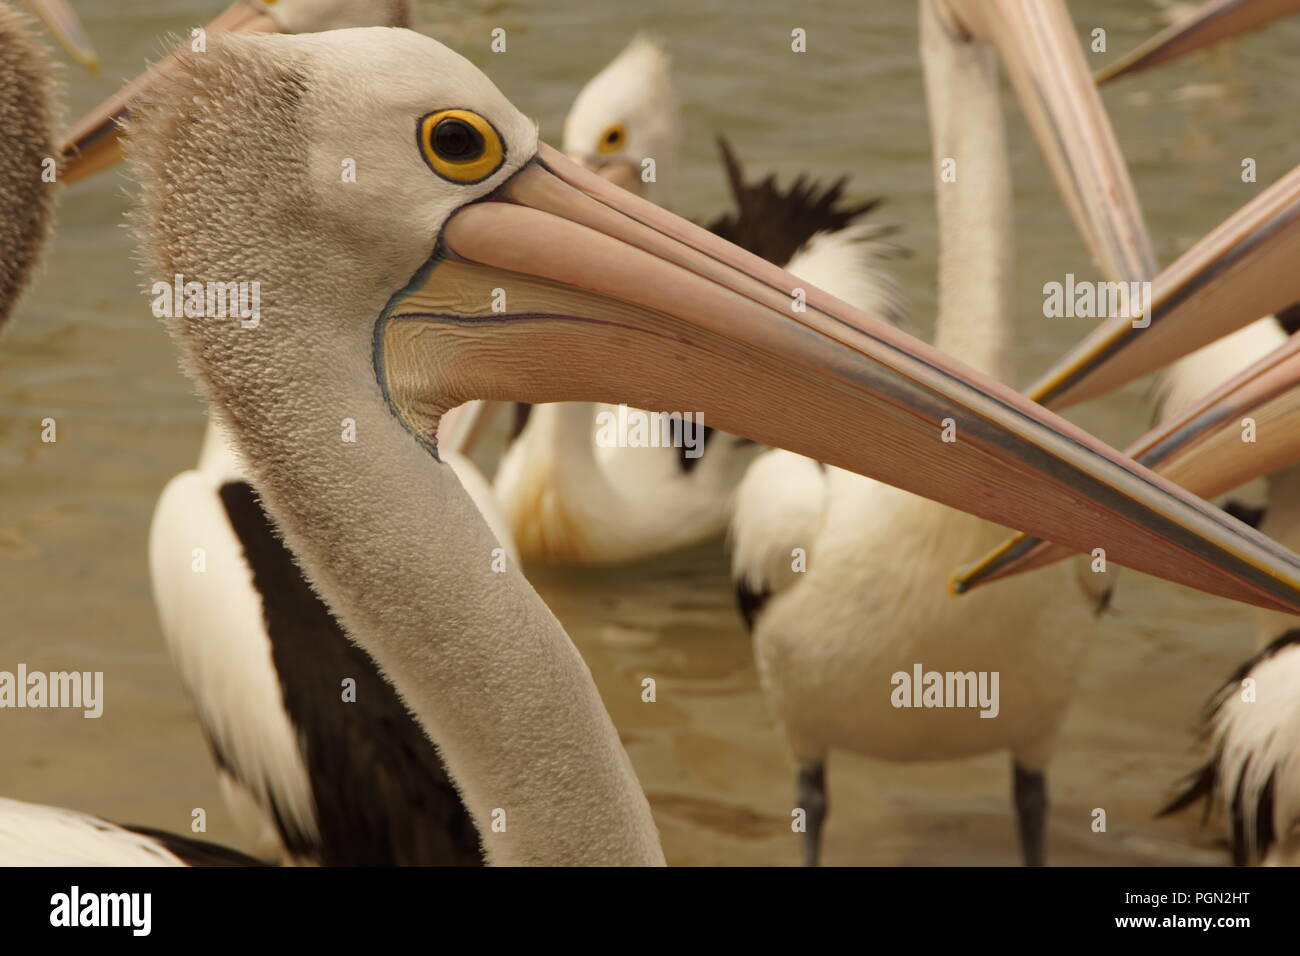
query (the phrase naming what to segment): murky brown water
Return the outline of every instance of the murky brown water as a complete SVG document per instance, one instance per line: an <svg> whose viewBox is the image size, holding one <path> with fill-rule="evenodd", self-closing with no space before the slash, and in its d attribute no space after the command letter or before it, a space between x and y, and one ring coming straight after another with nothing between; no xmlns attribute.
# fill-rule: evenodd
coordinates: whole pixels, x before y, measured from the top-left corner
<svg viewBox="0 0 1300 956"><path fill-rule="evenodd" d="M192 709L172 670L155 622L144 557L149 516L165 480L195 462L203 413L137 287L121 222L124 180L112 175L68 191L43 276L24 302L0 352L0 668L105 670L107 705L100 721L67 711L0 712L0 792L12 797L75 807L134 822L183 830L195 806L208 808L211 838L236 843ZM901 267L921 334L930 328L936 243L913 0L811 2L748 0L721 18L699 2L468 2L422 3L422 27L473 58L554 142L566 107L581 85L642 26L663 37L675 55L685 126L674 206L699 218L722 203L712 134L723 130L754 169L851 176L853 196L883 195L914 256ZM759 693L748 642L733 610L720 544L632 568L589 571L537 568L531 576L587 657L654 805L670 863L792 864L799 858L789 827L791 772ZM1052 770L1051 859L1076 864L1204 863L1225 859L1189 818L1153 823L1150 816L1194 758L1189 728L1197 704L1250 646L1248 616L1241 608L1128 573L1095 649ZM1292 19L1248 40L1106 92L1163 263L1300 160L1293 106L1300 94L1300 20ZM1016 861L1005 758L901 767L838 754L831 763L832 805L825 858L831 864L1009 864ZM1021 384L1086 331L1081 320L1041 318L1041 283L1089 268L1080 245L1014 109L1011 117L1020 269L1016 325ZM160 50L160 35L185 32L221 6L221 0L76 1L106 61L98 79L68 69L70 112L80 113ZM1156 4L1131 0L1073 3L1080 34L1104 26L1113 55L1160 26ZM1079 411L1078 420L1118 445L1140 432L1149 412L1141 383ZM508 29L508 54L488 53L488 32L497 25ZM1258 159L1260 185L1240 183L1240 160ZM1088 826L1094 806L1108 809L1109 833L1093 834ZM809 30L809 53L788 52L794 26ZM40 420L58 419L58 444L39 442ZM658 703L640 703L643 676L658 678Z"/></svg>

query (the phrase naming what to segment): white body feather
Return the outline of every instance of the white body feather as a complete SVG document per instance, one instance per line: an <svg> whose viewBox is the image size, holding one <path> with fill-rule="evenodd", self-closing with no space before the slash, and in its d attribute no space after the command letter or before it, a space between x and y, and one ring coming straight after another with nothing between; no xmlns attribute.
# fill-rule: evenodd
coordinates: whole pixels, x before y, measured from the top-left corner
<svg viewBox="0 0 1300 956"><path fill-rule="evenodd" d="M586 403L557 403L533 406L527 427L503 457L493 485L510 529L524 557L558 562L609 563L631 561L685 547L718 535L725 528L730 494L759 447L722 433L715 434L690 472L680 468L681 449L645 447L599 447L596 443L598 414L616 408Z"/></svg>
<svg viewBox="0 0 1300 956"><path fill-rule="evenodd" d="M1254 683L1248 691L1245 685L1229 686L1210 726L1209 742L1216 756L1215 804L1232 809L1231 815L1239 820L1244 843L1239 849L1245 863L1268 865L1300 866L1300 667L1300 644L1292 643L1256 664L1244 678ZM1259 813L1268 811L1268 803L1260 798L1270 792L1274 843L1263 847L1255 840Z"/></svg>
<svg viewBox="0 0 1300 956"><path fill-rule="evenodd" d="M0 866L161 866L174 867L187 865L154 839L128 830L91 815L70 810L22 802L0 797Z"/></svg>
<svg viewBox="0 0 1300 956"><path fill-rule="evenodd" d="M1157 388L1159 420L1167 420L1285 342L1288 337L1272 317L1265 317L1192 353L1170 366L1159 378Z"/></svg>
<svg viewBox="0 0 1300 956"><path fill-rule="evenodd" d="M168 649L208 736L227 758L238 765L243 784L222 771L221 786L238 825L259 855L280 860L286 854L269 811L273 794L290 824L305 834L318 834L311 783L298 744L297 733L286 712L264 620L262 599L218 492L223 483L243 480L214 425L209 426L199 469L181 473L170 481L156 505L150 535L149 563L155 601Z"/></svg>
<svg viewBox="0 0 1300 956"><path fill-rule="evenodd" d="M784 591L796 581L795 548L806 552L820 531L824 515L827 475L818 462L781 449L766 450L749 466L736 490L729 525L729 539L733 580L744 583L753 593ZM788 272L864 311L898 324L906 319L906 306L902 291L888 264L899 250L884 238L890 230L872 224L856 224L838 232L817 234L789 261ZM877 483L858 476L864 487Z"/></svg>

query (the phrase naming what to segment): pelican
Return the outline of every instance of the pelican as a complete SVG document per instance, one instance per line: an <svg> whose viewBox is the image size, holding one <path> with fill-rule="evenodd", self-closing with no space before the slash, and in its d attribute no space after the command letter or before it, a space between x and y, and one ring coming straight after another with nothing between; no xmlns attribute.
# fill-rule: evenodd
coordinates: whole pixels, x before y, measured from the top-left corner
<svg viewBox="0 0 1300 956"><path fill-rule="evenodd" d="M774 450L756 461L741 483L731 529L732 567L740 609L752 631L762 685L797 766L797 807L805 812L804 860L817 866L828 809L826 765L830 751L841 749L891 761L950 759L1010 750L1014 800L1023 859L1028 866L1044 864L1047 815L1046 770L1090 637L1096 611L1105 601L1104 582L1071 567L973 605L942 598L952 561L1003 535L996 526L868 479ZM1098 259L1111 274L1139 276L1154 267L1130 184L1061 3L1035 4L1032 17L1012 3L981 4L943 1L921 3L921 47L937 171L948 157L956 160L956 183L935 175L940 229L939 308L934 345L1002 381L1014 375L1005 322L1012 310L1010 184L994 47L1002 54L1048 160ZM896 677L922 673L998 675L1000 705L986 710L947 708L913 710ZM1056 138L1053 131L1067 128L1082 150ZM1111 209L1089 206L1099 194L1114 197Z"/></svg>
<svg viewBox="0 0 1300 956"><path fill-rule="evenodd" d="M1218 496L1260 475L1268 475L1268 503L1258 527L1284 545L1300 544L1300 447L1294 439L1300 402L1300 334L1283 335L1293 321L1294 309L1278 315L1279 329L1273 317L1250 325L1182 360L1164 387L1161 421L1128 450L1135 459L1205 497ZM1205 799L1208 811L1223 808L1234 863L1300 865L1300 750L1295 743L1300 732L1300 696L1294 691L1300 672L1300 632L1292 615L1253 609L1255 638L1262 649L1241 665L1212 696L1201 717L1212 756L1161 814L1171 814ZM1070 555L1068 550L1020 537L985 561L986 581L1049 565ZM1215 381L1236 360L1281 339L1281 344L1205 396L1189 398L1194 375L1203 371L1205 383ZM1256 422L1261 433L1257 441L1243 442L1242 425Z"/></svg>
<svg viewBox="0 0 1300 956"><path fill-rule="evenodd" d="M515 566L494 572L486 559L497 542L433 443L439 415L468 399L625 401L656 410L687 402L740 434L875 476L1081 548L1102 537L1117 561L1247 602L1300 609L1300 560L983 375L810 287L804 312L789 309L795 278L593 175L537 141L536 129L470 63L435 41L407 31L371 28L306 35L229 35L167 74L132 123L132 172L143 188L134 223L147 276L201 276L206 281L262 281L263 321L255 331L227 319L168 319L184 368L216 411L287 545L347 632L377 663L440 747L493 864L658 864L664 862L649 807L588 672L564 631ZM349 156L377 175L339 183L336 157ZM965 439L941 446L934 435L944 417L956 419ZM358 443L341 443L336 425L344 413L356 420ZM493 312L491 289L509 286L510 312Z"/></svg>
<svg viewBox="0 0 1300 956"><path fill-rule="evenodd" d="M54 155L53 135L55 100L47 55L30 31L29 22L16 8L0 2L0 62L5 80L0 89L0 202L4 207L0 216L0 328L6 320L34 270L52 219L54 189L42 175L47 157ZM74 59L92 68L98 62L76 19L63 0L29 0L24 5L38 16Z"/></svg>
<svg viewBox="0 0 1300 956"><path fill-rule="evenodd" d="M1229 843L1234 864L1300 865L1300 749L1295 745L1300 729L1300 696L1294 691L1300 670L1300 635L1294 616L1254 610L1254 631L1260 650L1240 666L1212 696L1203 713L1203 735L1212 751L1209 760L1189 781L1183 792L1160 812L1170 814L1205 799L1208 810L1225 810ZM1300 394L1300 335L1293 332L1283 343L1215 389L1171 413L1129 449L1134 457L1183 485L1209 495L1218 495L1260 475L1268 475L1268 504L1259 528L1284 544L1300 543L1300 444L1295 440ZM1002 566L1001 576L1038 566L1058 558L1056 549L1036 544ZM1263 432L1256 442L1243 443L1241 426L1254 421ZM1205 363L1202 354L1216 349L1212 345L1182 361L1183 371ZM1278 331L1258 324L1245 327L1263 338ZM1291 330L1294 309L1277 317Z"/></svg>
<svg viewBox="0 0 1300 956"><path fill-rule="evenodd" d="M648 35L638 34L609 64L587 82L574 101L564 121L563 148L575 161L612 182L659 204L668 206L680 123L677 100L671 77L671 61L665 49Z"/></svg>
<svg viewBox="0 0 1300 956"><path fill-rule="evenodd" d="M1300 865L1300 746L1300 697L1294 690L1300 680L1300 632L1292 619L1256 612L1254 626L1259 651L1240 666L1216 692L1203 712L1204 734L1213 755L1161 814L1173 813L1203 799L1208 809L1223 808L1229 821L1227 831L1234 864ZM1300 330L1300 309L1294 305L1274 317L1262 319L1177 362L1161 379L1163 402L1159 419L1168 426L1175 414L1191 410L1212 385L1231 382L1234 374L1272 363L1288 346L1288 338ZM1210 0L1184 21L1173 26L1098 74L1100 83L1168 61L1194 50L1300 10L1297 0ZM1267 476L1267 502L1262 514L1252 515L1264 531L1290 547L1300 541L1300 465L1290 465Z"/></svg>
<svg viewBox="0 0 1300 956"><path fill-rule="evenodd" d="M264 866L264 862L235 850L213 843L149 828L120 825L89 814L67 809L22 802L0 797L0 866L134 866L146 867L217 866Z"/></svg>
<svg viewBox="0 0 1300 956"><path fill-rule="evenodd" d="M602 423L616 421L620 410L588 402L519 407L514 434L493 483L509 524L525 558L555 562L612 563L634 561L717 537L725 529L732 495L743 472L760 449L751 442L688 421L675 425L655 415L648 431L662 434L675 426L682 434L681 448L657 441L653 447L623 447L599 441ZM772 178L749 184L734 154L722 138L718 139L735 210L714 220L707 228L872 313L896 320L902 308L899 289L886 268L899 251L888 239L891 228L859 221L877 202L848 207L841 204L844 179L824 189L800 179L784 190ZM612 62L588 82L576 98L564 123L564 150L581 165L613 183L661 204L668 204L679 122L668 55L655 41L639 34Z"/></svg>
<svg viewBox="0 0 1300 956"><path fill-rule="evenodd" d="M33 271L50 226L55 188L41 177L45 159L56 154L54 133L56 101L47 54L31 34L29 19L8 4L0 3L0 71L6 79L0 86L0 250L0 331L4 327ZM124 827L86 814L0 798L0 865L183 865L188 862L215 865L253 864L257 860L213 844L145 828ZM42 19L73 58L89 68L98 62L74 15L62 0L34 0L26 5Z"/></svg>
<svg viewBox="0 0 1300 956"><path fill-rule="evenodd" d="M1226 818L1226 832L1234 865L1300 865L1300 696L1300 630L1294 617L1252 609L1254 635L1259 650L1236 669L1210 698L1202 713L1202 736L1211 751L1209 759L1189 779L1182 792L1161 810L1160 815L1170 815L1203 800L1207 813L1220 809ZM1274 364L1300 347L1295 324L1295 308L1260 321L1177 362L1166 381L1167 411L1159 429L1168 448L1175 433L1197 438L1203 432L1206 408L1211 416L1226 405L1219 396L1232 391L1234 383L1255 381L1254 368ZM1290 548L1300 545L1300 462L1267 473L1267 499L1256 526ZM1209 385L1233 369L1246 368L1209 396L1193 397L1195 376L1203 371L1200 381ZM1245 407L1231 420L1238 428L1242 419L1260 414L1255 407Z"/></svg>
<svg viewBox="0 0 1300 956"><path fill-rule="evenodd" d="M1171 814L1204 800L1207 811L1224 810L1233 862L1239 865L1300 865L1300 749L1295 745L1300 729L1300 696L1294 691L1300 674L1300 633L1293 615L1254 610L1254 632L1260 650L1241 665L1213 695L1202 713L1203 734L1212 756L1160 814ZM1268 474L1268 506L1259 527L1285 545L1300 543L1300 524L1295 505L1300 499L1300 446L1294 438L1300 401L1300 335L1293 333L1278 347L1207 394L1164 416L1160 423L1130 448L1131 455L1182 485L1216 496L1262 474ZM998 577L1041 566L1059 558L1058 549L1025 541L1017 556L1001 565ZM1255 421L1264 432L1258 443L1242 443L1242 422ZM1215 345L1183 360L1183 370L1206 365L1204 353L1213 353ZM1243 329L1262 338L1277 331L1256 323ZM1289 326L1294 309L1278 317Z"/></svg>
<svg viewBox="0 0 1300 956"><path fill-rule="evenodd" d="M1169 815L1204 800L1207 812L1220 808L1225 814L1232 861L1237 865L1300 865L1300 746L1300 693L1300 629L1289 627L1282 632L1257 630L1257 635L1269 634L1266 645L1237 669L1215 693L1203 711L1203 735L1212 751L1209 760L1190 778L1183 792L1161 810L1160 815Z"/></svg>
<svg viewBox="0 0 1300 956"><path fill-rule="evenodd" d="M171 479L158 501L150 531L150 569L161 628L185 688L194 701L217 768L220 788L245 839L260 858L316 865L436 865L481 863L478 835L428 737L364 651L352 643L304 579L264 510L217 421L208 424L198 466ZM358 24L402 26L411 20L407 3L362 4L332 0L284 0L263 14L242 0L206 28L209 33L315 31ZM461 450L478 410L465 407L445 417L438 442L443 460L455 471L501 545L501 561L519 559L488 484ZM83 163L97 170L118 153L116 143L99 132L128 112L134 101L125 91L110 98L81 122L64 147L71 179L82 179ZM154 73L126 87L136 96L154 82ZM344 700L340 689L345 679L357 682L352 700ZM203 573L194 572L194 549L202 550Z"/></svg>

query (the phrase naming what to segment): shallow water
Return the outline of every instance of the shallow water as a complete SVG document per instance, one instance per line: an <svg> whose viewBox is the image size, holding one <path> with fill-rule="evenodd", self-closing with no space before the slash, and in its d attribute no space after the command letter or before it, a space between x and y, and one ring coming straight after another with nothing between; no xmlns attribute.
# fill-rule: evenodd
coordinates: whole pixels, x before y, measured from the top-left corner
<svg viewBox="0 0 1300 956"><path fill-rule="evenodd" d="M71 711L0 711L3 795L89 810L117 819L183 831L195 806L209 810L209 838L236 843L194 714L172 670L155 621L144 557L149 516L165 481L195 461L204 417L138 287L122 222L126 181L117 173L73 188L62 199L58 230L41 277L21 306L0 353L0 668L104 670L107 690L105 717L90 721ZM693 1L569 3L422 3L420 26L475 60L555 143L568 102L639 27L663 37L673 53L685 122L673 206L698 219L718 211L723 201L712 135L724 131L752 169L833 177L848 173L851 197L886 196L882 218L906 225L901 239L914 253L900 266L920 334L929 334L936 236L913 0L807 3L747 0L724 17ZM720 543L634 567L591 571L537 567L529 572L588 660L653 804L670 863L793 864L800 850L789 826L793 775L759 694L749 644L732 606ZM1193 819L1150 820L1176 779L1195 764L1191 727L1197 705L1252 645L1245 609L1127 572L1086 671L1052 770L1051 859L1074 864L1208 863L1227 859ZM1292 115L1300 88L1300 17L1226 48L1120 84L1106 94L1162 264L1300 160ZM1016 862L1006 757L902 767L836 754L826 860L830 864L1010 864ZM1019 274L1015 333L1021 385L1087 330L1087 321L1041 317L1042 282L1092 270L1016 112L1011 107ZM161 35L183 34L221 6L220 0L75 1L105 60L99 78L67 69L69 114L78 115L161 50ZM1081 37L1103 26L1114 56L1162 26L1159 7L1143 1L1073 3ZM1150 412L1143 382L1072 416L1116 445L1140 433ZM809 53L791 54L788 34L796 25L808 29ZM508 53L488 53L489 30L508 30ZM1259 185L1241 184L1240 161L1258 160ZM58 443L41 444L40 421L58 420ZM1094 807L1108 809L1108 833L1090 832ZM658 679L657 703L639 700L644 676Z"/></svg>

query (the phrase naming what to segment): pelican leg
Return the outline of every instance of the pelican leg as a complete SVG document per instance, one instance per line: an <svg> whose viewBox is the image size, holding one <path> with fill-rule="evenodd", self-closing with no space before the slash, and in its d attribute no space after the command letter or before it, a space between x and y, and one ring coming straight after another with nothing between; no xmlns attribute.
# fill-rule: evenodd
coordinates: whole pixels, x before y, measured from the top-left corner
<svg viewBox="0 0 1300 956"><path fill-rule="evenodd" d="M1048 805L1045 773L1028 769L1013 759L1014 777L1014 800L1023 859L1026 866L1045 866L1045 835Z"/></svg>
<svg viewBox="0 0 1300 956"><path fill-rule="evenodd" d="M811 766L800 768L797 778L797 792L798 806L805 811L806 827L804 839L805 865L811 867L819 866L821 834L828 808L828 802L825 789L825 762Z"/></svg>

